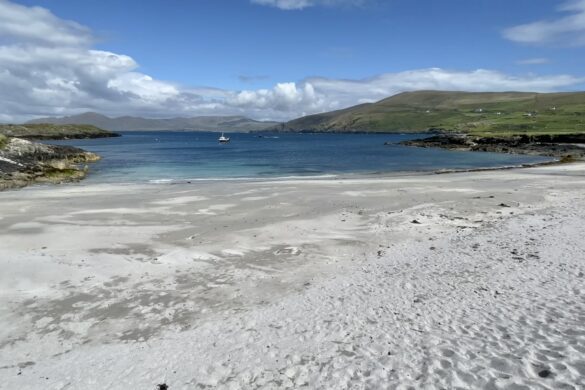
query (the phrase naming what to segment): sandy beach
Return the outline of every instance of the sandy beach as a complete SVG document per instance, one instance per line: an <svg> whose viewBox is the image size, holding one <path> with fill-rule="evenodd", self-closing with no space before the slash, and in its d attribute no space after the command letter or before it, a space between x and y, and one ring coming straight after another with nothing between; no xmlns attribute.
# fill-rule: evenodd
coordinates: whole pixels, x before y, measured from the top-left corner
<svg viewBox="0 0 585 390"><path fill-rule="evenodd" d="M160 383L172 389L492 389L585 389L585 163L533 168L463 173L270 181L204 181L179 184L109 185L87 184L35 187L0 194L0 389L156 389Z"/></svg>

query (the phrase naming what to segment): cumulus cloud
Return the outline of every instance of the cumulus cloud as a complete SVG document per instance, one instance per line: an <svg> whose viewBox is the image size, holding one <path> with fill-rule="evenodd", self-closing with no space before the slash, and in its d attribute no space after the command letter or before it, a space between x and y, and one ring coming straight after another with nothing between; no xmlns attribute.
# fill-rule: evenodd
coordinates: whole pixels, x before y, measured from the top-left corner
<svg viewBox="0 0 585 390"><path fill-rule="evenodd" d="M513 76L490 70L456 71L434 68L382 74L366 79L346 80L321 77L312 77L301 80L276 83L272 88L250 89L238 91L207 87L194 88L157 79L140 71L138 63L127 55L93 49L94 37L87 28L76 23L59 19L46 9L24 6L0 0L0 122L17 122L44 116L72 115L88 111L96 111L110 116L129 115L160 117L208 115L244 115L256 118L286 120L303 115L343 108L359 103L376 101L399 92L423 89L486 91L520 90L541 91L554 91L573 87L585 80L568 75L527 76Z"/></svg>
<svg viewBox="0 0 585 390"><path fill-rule="evenodd" d="M366 0L251 0L251 2L257 4L261 5L265 5L275 7L284 10L299 10L310 7L317 6L349 6L362 5Z"/></svg>
<svg viewBox="0 0 585 390"><path fill-rule="evenodd" d="M546 92L572 86L585 80L568 75L544 76L544 77L532 75L519 77L507 75L500 72L482 69L473 71L451 71L438 68L432 68L393 73L387 73L366 79L354 80L344 80L318 77L308 78L296 83L280 83L271 89L250 90L230 93L227 99L228 104L237 107L244 107L251 112L262 111L289 113L290 116L327 111L342 108L356 104L377 101L400 92L419 90L495 91L535 91Z"/></svg>
<svg viewBox="0 0 585 390"><path fill-rule="evenodd" d="M564 3L559 9L559 11L569 13L569 15L550 20L542 20L516 26L506 29L503 33L504 37L515 42L531 44L546 44L557 43L568 46L574 46L585 45L585 0L574 0Z"/></svg>
<svg viewBox="0 0 585 390"><path fill-rule="evenodd" d="M33 41L46 44L55 45L85 45L91 42L92 38L90 31L85 27L77 23L70 21L65 21L56 17L49 11L40 7L26 7L0 0L0 36L6 39Z"/></svg>

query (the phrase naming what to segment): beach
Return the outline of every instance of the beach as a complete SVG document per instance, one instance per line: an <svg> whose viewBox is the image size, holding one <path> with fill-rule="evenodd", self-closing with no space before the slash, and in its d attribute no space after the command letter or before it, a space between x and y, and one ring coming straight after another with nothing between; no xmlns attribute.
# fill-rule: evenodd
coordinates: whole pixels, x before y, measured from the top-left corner
<svg viewBox="0 0 585 390"><path fill-rule="evenodd" d="M530 168L441 174L372 175L317 179L199 181L149 184L75 184L35 187L0 194L0 389L155 389L164 383L170 389L274 389L289 388L338 389L585 389L585 163Z"/></svg>

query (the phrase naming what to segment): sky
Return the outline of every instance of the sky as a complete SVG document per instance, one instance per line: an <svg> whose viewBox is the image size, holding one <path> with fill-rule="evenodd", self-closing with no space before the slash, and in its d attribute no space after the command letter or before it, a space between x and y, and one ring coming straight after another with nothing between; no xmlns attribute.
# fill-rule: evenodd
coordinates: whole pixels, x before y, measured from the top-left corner
<svg viewBox="0 0 585 390"><path fill-rule="evenodd" d="M573 91L585 89L585 0L181 0L104 0L98 1L60 0L0 0L0 122L20 122L39 117L72 115L92 111L112 116L130 115L149 117L216 115L242 115L257 119L286 120L309 114L328 111L366 102L373 102L400 92L424 89L479 91Z"/></svg>

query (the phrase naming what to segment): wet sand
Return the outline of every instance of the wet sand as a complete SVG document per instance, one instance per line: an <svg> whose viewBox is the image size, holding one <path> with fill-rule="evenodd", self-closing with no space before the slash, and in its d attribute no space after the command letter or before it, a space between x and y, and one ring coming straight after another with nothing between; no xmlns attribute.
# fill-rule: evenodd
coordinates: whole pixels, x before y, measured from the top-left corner
<svg viewBox="0 0 585 390"><path fill-rule="evenodd" d="M579 389L585 384L585 163L533 168L447 174L339 179L134 185L70 185L0 192L0 384L19 389L150 388L165 382L170 389L215 388L405 388Z"/></svg>

